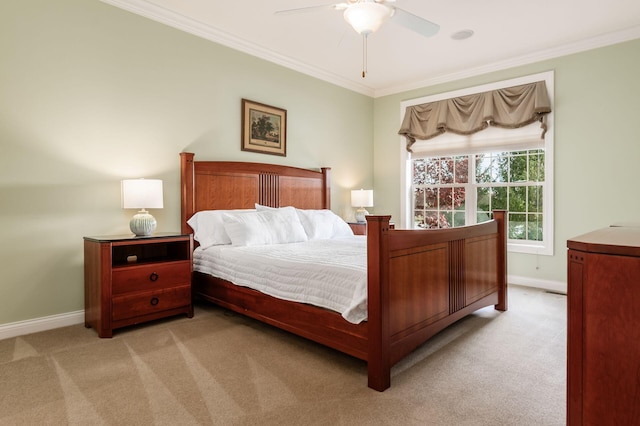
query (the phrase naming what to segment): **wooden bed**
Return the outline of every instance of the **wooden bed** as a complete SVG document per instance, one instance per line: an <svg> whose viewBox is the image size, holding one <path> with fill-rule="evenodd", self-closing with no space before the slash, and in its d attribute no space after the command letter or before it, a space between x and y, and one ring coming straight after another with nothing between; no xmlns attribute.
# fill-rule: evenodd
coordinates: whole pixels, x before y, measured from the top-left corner
<svg viewBox="0 0 640 426"><path fill-rule="evenodd" d="M390 216L367 216L368 302L368 320L357 325L348 322L338 313L309 305L281 300L198 272L193 273L194 296L291 332L366 361L368 366L368 386L381 392L390 386L390 371L392 366L431 337L456 321L481 308L492 305L503 312L507 308L505 211L494 211L494 220L474 226L435 230L402 230L389 228ZM255 203L273 207L292 206L303 209L330 209L330 168L323 168L319 171L276 165L240 162L195 161L193 153L181 153L181 220L183 233L192 233L187 221L195 212L203 210L254 208Z"/></svg>

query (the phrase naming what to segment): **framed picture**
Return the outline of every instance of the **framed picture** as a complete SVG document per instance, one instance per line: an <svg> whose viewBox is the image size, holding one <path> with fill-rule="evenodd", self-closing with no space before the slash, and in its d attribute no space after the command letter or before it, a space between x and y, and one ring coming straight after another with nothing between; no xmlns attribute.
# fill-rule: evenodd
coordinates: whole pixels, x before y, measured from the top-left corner
<svg viewBox="0 0 640 426"><path fill-rule="evenodd" d="M255 102L246 99L242 99L242 136L241 149L244 151L249 151L275 155L286 156L286 137L287 115L286 110L279 108Z"/></svg>

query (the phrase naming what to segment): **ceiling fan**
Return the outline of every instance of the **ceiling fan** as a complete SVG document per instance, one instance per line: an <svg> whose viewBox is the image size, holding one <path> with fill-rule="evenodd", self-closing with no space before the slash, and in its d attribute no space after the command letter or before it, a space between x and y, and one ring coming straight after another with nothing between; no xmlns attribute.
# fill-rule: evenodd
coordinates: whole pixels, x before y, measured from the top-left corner
<svg viewBox="0 0 640 426"><path fill-rule="evenodd" d="M280 15L287 14L310 12L321 9L330 9L343 11L343 17L351 26L355 31L363 36L363 68L362 77L364 78L366 74L366 59L367 53L366 44L368 35L378 30L386 21L390 20L426 37L434 36L439 30L439 25L392 5L397 0L348 0L346 2L284 10L275 12Z"/></svg>

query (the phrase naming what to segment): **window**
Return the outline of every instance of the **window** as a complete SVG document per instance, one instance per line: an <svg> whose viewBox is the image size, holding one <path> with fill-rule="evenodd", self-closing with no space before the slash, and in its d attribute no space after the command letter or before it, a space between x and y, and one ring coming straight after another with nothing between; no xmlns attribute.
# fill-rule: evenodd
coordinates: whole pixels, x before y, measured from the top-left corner
<svg viewBox="0 0 640 426"><path fill-rule="evenodd" d="M472 190L468 174L469 158L462 156L442 157L419 159L413 160L413 185L412 189L414 201L414 210L413 217L414 227L425 228L446 228L458 226L463 226L468 222L466 216L467 194Z"/></svg>
<svg viewBox="0 0 640 426"><path fill-rule="evenodd" d="M501 129L488 135L474 137L451 135L447 141L446 134L428 141L416 141L412 154L405 151L403 161L405 178L403 216L406 228L439 228L465 226L490 220L494 209L508 210L508 251L553 255L553 131L550 126L543 141L538 130L535 137L521 129L513 130ZM552 99L553 73L545 73L549 95ZM413 105L428 102L430 97L411 101ZM478 92L493 89L485 87L470 89ZM513 80L494 87L506 87L513 84ZM449 97L461 96L456 93L439 95ZM548 118L548 126L552 125L552 112ZM404 103L403 108L410 104Z"/></svg>
<svg viewBox="0 0 640 426"><path fill-rule="evenodd" d="M493 210L498 209L508 210L509 223L508 238L514 240L541 242L543 237L544 149L489 153L464 156L434 157L414 159L412 170L413 217L414 227L423 228L448 228L483 222L491 219Z"/></svg>

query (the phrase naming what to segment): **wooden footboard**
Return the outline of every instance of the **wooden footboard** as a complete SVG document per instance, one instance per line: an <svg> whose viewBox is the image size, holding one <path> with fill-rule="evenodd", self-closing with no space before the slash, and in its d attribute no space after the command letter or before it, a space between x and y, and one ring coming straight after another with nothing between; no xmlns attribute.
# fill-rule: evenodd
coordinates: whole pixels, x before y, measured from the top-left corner
<svg viewBox="0 0 640 426"><path fill-rule="evenodd" d="M494 220L478 225L450 229L430 230L396 230L389 227L389 216L368 216L368 318L369 336L368 381L369 387L381 391L390 386L390 370L392 366L432 336L475 310L492 305L501 310L507 310L505 211L494 211Z"/></svg>

